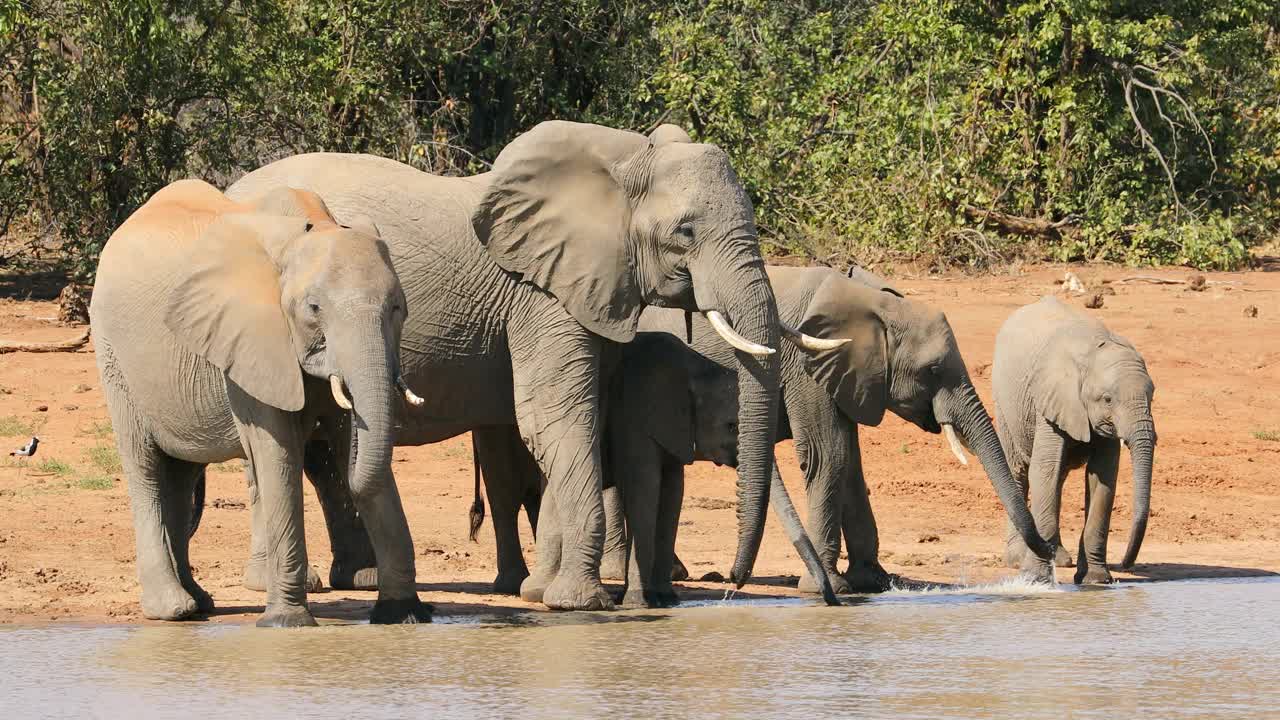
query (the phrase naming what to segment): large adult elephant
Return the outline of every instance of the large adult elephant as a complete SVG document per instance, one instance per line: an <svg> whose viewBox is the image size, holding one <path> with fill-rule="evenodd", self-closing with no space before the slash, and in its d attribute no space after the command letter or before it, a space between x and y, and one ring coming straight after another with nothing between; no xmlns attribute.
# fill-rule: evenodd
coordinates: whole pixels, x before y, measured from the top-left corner
<svg viewBox="0 0 1280 720"><path fill-rule="evenodd" d="M108 240L99 263L90 311L98 365L131 497L144 616L172 621L213 609L212 598L194 581L187 558L193 487L202 482L206 464L246 457L253 494L264 518L271 581L261 626L315 625L306 603L307 557L302 526L302 445L318 419L352 408L346 389L352 393L360 447L353 478L360 488L360 511L397 537L384 545L382 581L373 621L412 621L428 617L412 585L395 582L405 574L413 576L414 549L398 507L390 463L392 410L396 403L397 353L407 305L386 249L366 224L363 232L336 225L316 196L279 187L252 204L234 204L209 184L189 179L164 188L133 214Z"/></svg>
<svg viewBox="0 0 1280 720"><path fill-rule="evenodd" d="M783 406L777 439L794 438L809 499L808 531L837 593L886 590L888 576L878 562L878 536L862 468L857 426L877 426L887 410L931 433L945 433L955 454L963 461L962 440L979 457L1017 533L1040 557L1049 557L1049 545L1041 539L1018 486L1009 469L992 422L974 388L950 327L943 313L906 299L869 273L855 272L852 278L830 268L768 267L784 326L801 330L807 336L781 345ZM683 317L661 309L649 309L641 319L641 330L666 332L684 338L686 331ZM700 321L693 323L693 348L723 367L732 367L720 343L712 342L708 327ZM610 521L608 570L622 565L620 523ZM843 529L850 564L843 575L837 570ZM811 337L850 342L812 348ZM804 575L801 589L817 590L812 577Z"/></svg>
<svg viewBox="0 0 1280 720"><path fill-rule="evenodd" d="M1055 545L1062 556L1059 516L1063 483L1068 470L1086 465L1085 517L1074 579L1076 583L1109 583L1113 580L1106 565L1106 548L1115 494L1121 441L1128 445L1132 456L1134 483L1133 523L1122 567L1131 567L1136 560L1148 521L1153 458L1157 438L1151 408L1154 386L1141 355L1128 340L1109 331L1103 323L1072 308L1051 296L1016 310L999 330L992 370L999 434L1010 464L1025 493L1029 489L1033 515L1040 533ZM1035 566L1018 537L1010 532L1006 539L1005 561L1011 566Z"/></svg>
<svg viewBox="0 0 1280 720"><path fill-rule="evenodd" d="M425 398L422 406L399 416L399 445L435 442L467 431L507 433L514 424L548 482L539 530L549 514L561 518L562 561L526 579L522 593L559 609L606 609L614 605L598 579L604 532L600 444L602 381L614 356L613 344L632 340L643 307L657 305L706 314L735 349L740 381L739 541L731 579L742 585L749 577L763 530L778 409L778 314L757 241L752 207L725 154L713 145L691 143L680 129L664 125L652 137L593 125L555 121L541 123L506 146L488 173L460 178L436 177L386 159L363 155L311 154L284 159L249 174L228 191L235 198L286 185L315 190L338 218L362 212L378 225L413 310L403 329L400 363L406 379ZM360 548L357 536L335 544L335 554ZM342 464L316 462L334 470L323 483L341 482ZM341 433L330 434L327 448L343 447ZM347 570L368 558L334 560ZM372 549L381 558L377 536Z"/></svg>

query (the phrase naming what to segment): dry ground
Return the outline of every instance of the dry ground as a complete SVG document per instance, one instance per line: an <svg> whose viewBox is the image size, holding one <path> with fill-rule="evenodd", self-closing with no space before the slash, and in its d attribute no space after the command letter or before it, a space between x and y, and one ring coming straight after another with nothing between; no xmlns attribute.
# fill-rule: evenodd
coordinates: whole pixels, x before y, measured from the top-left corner
<svg viewBox="0 0 1280 720"><path fill-rule="evenodd" d="M1280 273L1210 274L1203 292L1189 291L1186 285L1119 284L1095 314L1142 349L1155 381L1158 433L1152 517L1140 564L1122 579L1165 579L1279 572L1280 510L1280 394ZM0 453L20 447L34 431L43 439L33 461L0 459L0 622L140 622L131 518L92 352L0 355ZM891 416L863 434L866 471L881 532L883 564L905 579L959 583L991 580L1013 573L997 565L1004 515L978 463L960 468L940 441ZM466 435L434 446L396 449L395 469L415 540L420 594L444 612L534 609L516 599L486 594L495 569L492 535L487 522L478 543L467 541L467 512L471 499L471 453ZM895 281L912 299L945 309L989 411L989 369L996 330L1012 310L1056 289L1064 268L1039 267L983 277L901 278ZM216 621L247 622L262 610L264 596L238 586L250 529L239 461L210 468L207 511L191 552L196 575L220 606ZM691 469L678 550L696 577L729 564L735 535L733 472L701 463ZM56 326L54 303L0 299L0 339L41 341L69 338L79 330ZM772 518L749 595L792 593L799 562ZM320 618L365 618L373 592L327 592L312 596L312 608ZM311 560L326 578L330 555L319 507L308 489L306 527ZM1193 274L1184 270L1138 271L1109 267L1076 267L1086 285L1138 275L1186 280ZM1126 456L1111 544L1112 560L1122 553L1129 526L1130 486ZM1082 479L1078 473L1067 482L1063 528L1070 549L1081 527ZM801 478L789 443L778 448L783 475L799 499ZM692 583L688 593L719 597L725 585ZM1070 580L1071 570L1059 570L1059 580Z"/></svg>

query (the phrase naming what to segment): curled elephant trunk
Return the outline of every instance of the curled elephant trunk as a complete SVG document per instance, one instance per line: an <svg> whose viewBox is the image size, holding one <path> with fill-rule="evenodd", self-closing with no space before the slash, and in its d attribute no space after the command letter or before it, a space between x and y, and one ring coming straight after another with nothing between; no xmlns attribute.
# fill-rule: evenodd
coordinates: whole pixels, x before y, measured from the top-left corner
<svg viewBox="0 0 1280 720"><path fill-rule="evenodd" d="M1154 425L1149 419L1137 424L1125 438L1131 453L1134 480L1133 491L1133 519L1129 542L1121 566L1126 569L1131 568L1135 562L1143 541L1148 521L1150 509L1150 498L1155 437Z"/></svg>
<svg viewBox="0 0 1280 720"><path fill-rule="evenodd" d="M738 428L738 541L731 579L739 588L749 580L763 535L773 470L773 449L778 419L779 356L775 351L780 341L778 312L770 283L761 260L743 260L740 254L735 253L695 267L694 278L709 278L708 282L697 289L700 307L719 312L706 314L714 327L721 319L732 332L717 331L736 351L739 385Z"/></svg>
<svg viewBox="0 0 1280 720"><path fill-rule="evenodd" d="M972 385L967 382L958 388L940 391L934 400L935 415L944 426L949 424L958 430L964 443L980 461L1010 519L1026 544L1036 556L1043 560L1053 560L1055 548L1039 535L1022 490L1013 477L991 420ZM962 453L954 447L958 455Z"/></svg>

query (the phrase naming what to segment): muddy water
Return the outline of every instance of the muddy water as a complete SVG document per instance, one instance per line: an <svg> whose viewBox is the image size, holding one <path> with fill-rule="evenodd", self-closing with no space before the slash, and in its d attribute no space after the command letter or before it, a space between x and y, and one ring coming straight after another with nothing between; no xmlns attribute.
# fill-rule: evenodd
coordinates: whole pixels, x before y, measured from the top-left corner
<svg viewBox="0 0 1280 720"><path fill-rule="evenodd" d="M1086 590L991 586L941 592L894 592L836 609L796 601L729 601L663 611L598 614L531 613L513 618L441 617L431 627L328 626L311 630L277 631L222 625L0 628L0 718L57 717L163 718L340 717L669 717L804 717L849 716L894 718L979 717L1280 717L1280 579L1124 585Z"/></svg>

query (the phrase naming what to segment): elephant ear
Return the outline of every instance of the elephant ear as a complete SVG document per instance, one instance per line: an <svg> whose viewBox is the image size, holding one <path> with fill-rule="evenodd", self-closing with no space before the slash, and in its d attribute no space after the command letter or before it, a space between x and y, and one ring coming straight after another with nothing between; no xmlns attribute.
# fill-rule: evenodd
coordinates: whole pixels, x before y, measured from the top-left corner
<svg viewBox="0 0 1280 720"><path fill-rule="evenodd" d="M619 376L622 382L622 401L617 410L626 416L622 424L623 428L637 428L683 464L691 464L695 458L694 435L694 401L692 395L692 381L684 367L672 356L672 352L693 352L685 345L668 342L666 337L647 332L624 349L627 359Z"/></svg>
<svg viewBox="0 0 1280 720"><path fill-rule="evenodd" d="M860 286L833 272L816 290L806 309L799 329L806 334L823 338L846 338L851 341L836 349L813 353L803 353L806 370L830 395L844 414L860 425L875 426L881 422L888 404L888 346L887 329L876 302L879 291Z"/></svg>
<svg viewBox="0 0 1280 720"><path fill-rule="evenodd" d="M556 121L542 123L509 144L494 162L492 180L471 219L475 233L499 266L556 296L570 314L588 330L615 341L628 342L634 337L643 301L629 247L631 203L627 190L647 183L652 160L652 146L643 135L585 124Z"/></svg>
<svg viewBox="0 0 1280 720"><path fill-rule="evenodd" d="M303 378L282 304L279 274L262 243L304 233L305 219L248 214L216 218L201 236L201 251L177 278L164 315L165 324L183 346L222 370L237 386L260 401L286 411L299 411L304 405Z"/></svg>
<svg viewBox="0 0 1280 720"><path fill-rule="evenodd" d="M1040 414L1056 427L1078 442L1088 442L1091 436L1091 429L1087 411L1082 400L1082 372L1076 357L1065 349L1055 349L1051 345L1034 371L1032 396L1038 400Z"/></svg>
<svg viewBox="0 0 1280 720"><path fill-rule="evenodd" d="M858 266L850 266L846 274L849 279L874 289L889 293L900 298L904 298L903 293L893 287L885 280L879 276L865 269Z"/></svg>

